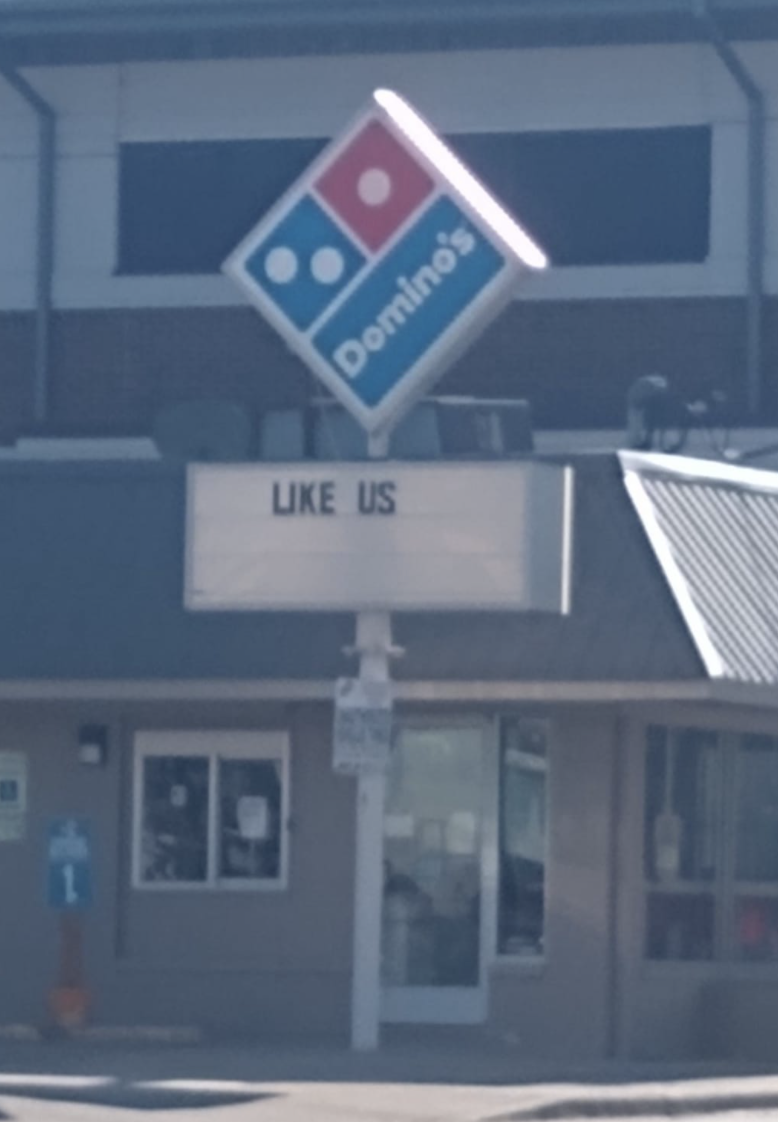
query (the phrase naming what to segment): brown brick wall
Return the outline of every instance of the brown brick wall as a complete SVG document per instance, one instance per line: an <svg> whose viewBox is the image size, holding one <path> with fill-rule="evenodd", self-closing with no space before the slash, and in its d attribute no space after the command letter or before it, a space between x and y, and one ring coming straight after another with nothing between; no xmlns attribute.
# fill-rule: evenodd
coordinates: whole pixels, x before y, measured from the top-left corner
<svg viewBox="0 0 778 1122"><path fill-rule="evenodd" d="M732 299L622 300L517 303L507 310L439 384L439 392L530 398L538 425L554 427L619 427L623 421L626 390L635 378L645 373L663 372L688 398L715 388L725 390L737 407L743 400L745 303ZM300 405L315 391L313 378L252 309L153 309L65 312L55 315L53 332L50 425L53 431L146 433L158 409L175 402L207 395L247 401L254 409ZM3 398L0 414L0 438L31 427L32 315L7 313L0 316L0 374ZM766 401L763 421L778 419L778 299L766 303L765 344Z"/></svg>

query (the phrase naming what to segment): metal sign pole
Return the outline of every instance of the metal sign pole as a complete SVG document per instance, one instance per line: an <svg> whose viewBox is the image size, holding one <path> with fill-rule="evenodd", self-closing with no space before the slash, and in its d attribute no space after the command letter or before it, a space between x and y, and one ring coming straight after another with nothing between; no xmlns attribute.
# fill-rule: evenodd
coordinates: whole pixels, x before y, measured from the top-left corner
<svg viewBox="0 0 778 1122"><path fill-rule="evenodd" d="M383 771L363 772L357 777L356 837L351 1039L352 1049L364 1051L376 1049L379 1042L381 967L381 927L383 884L383 823L386 780ZM387 681L389 677L389 658L392 642L390 612L362 611L356 616L356 648L360 658L359 677L366 682ZM371 459L385 458L388 453L388 432L368 437L368 453Z"/></svg>

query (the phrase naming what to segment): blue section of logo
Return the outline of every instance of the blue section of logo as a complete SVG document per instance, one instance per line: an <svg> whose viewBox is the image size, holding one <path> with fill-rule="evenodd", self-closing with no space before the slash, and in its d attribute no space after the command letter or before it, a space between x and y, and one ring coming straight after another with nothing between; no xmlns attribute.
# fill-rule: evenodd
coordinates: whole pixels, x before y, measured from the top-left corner
<svg viewBox="0 0 778 1122"><path fill-rule="evenodd" d="M504 267L505 261L449 197L439 198L317 332L312 342L321 355L365 406L374 407L382 400Z"/></svg>
<svg viewBox="0 0 778 1122"><path fill-rule="evenodd" d="M362 267L366 259L357 247L332 220L311 196L304 196L285 216L272 232L246 260L244 267L255 283L264 291L299 330L306 330L337 296Z"/></svg>

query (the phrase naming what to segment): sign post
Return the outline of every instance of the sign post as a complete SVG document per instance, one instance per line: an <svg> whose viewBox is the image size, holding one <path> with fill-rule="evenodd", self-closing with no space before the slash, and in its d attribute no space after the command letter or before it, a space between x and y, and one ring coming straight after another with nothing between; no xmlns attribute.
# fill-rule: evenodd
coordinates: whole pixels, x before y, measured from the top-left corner
<svg viewBox="0 0 778 1122"><path fill-rule="evenodd" d="M350 650L359 655L359 677L336 682L333 733L334 770L357 777L352 1044L360 1050L376 1047L379 1023L384 769L389 759L391 704L389 661L392 653L391 610L421 608L567 612L570 599L572 477L569 468L527 462L475 464L399 464L373 458L369 464L263 465L194 465L189 469L186 592L187 607L194 610L351 610L356 612L356 642Z"/></svg>
<svg viewBox="0 0 778 1122"><path fill-rule="evenodd" d="M59 913L59 958L57 983L50 996L52 1012L58 1026L65 1029L77 1027L85 1020L88 1002L84 965L83 932L82 912L91 905L92 891L91 845L89 828L85 820L74 818L54 819L49 828L47 852L47 888L49 905Z"/></svg>
<svg viewBox="0 0 778 1122"><path fill-rule="evenodd" d="M342 135L336 138L229 256L223 267L288 344L367 432L370 461L387 460L391 428L512 298L520 275L548 264L542 251L406 101L390 90L376 90L368 107ZM472 549L459 551L457 572L441 597L437 589L446 566L434 560L436 546L411 549L401 564L402 534L387 536L382 528L396 511L395 482L372 480L370 502L364 502L364 480L357 482L357 500L348 511L339 510L334 480L298 480L282 494L274 482L271 509L275 530L285 520L287 549L272 537L274 557L257 566L253 533L244 531L256 520L257 506L230 543L230 514L242 501L233 492L203 520L198 510L197 477L193 475L188 522L195 546L187 552L187 606L201 609L278 607L299 600L302 588L319 587L322 596L308 607L321 610L337 601L357 611L355 652L360 656L358 684L367 697L381 685L388 690L393 608L485 606L460 594L463 584L472 589L477 579L492 585L492 604L540 603L533 587L544 580L534 573L526 587L517 588L509 556L516 544L504 530L486 551L478 527L469 526ZM356 858L352 1004L352 1047L363 1050L376 1048L379 1039L385 761L376 759L367 709L351 713L364 744L335 744L335 757L355 754L343 768L357 774ZM455 528L459 496L450 490L437 524L429 525L428 510L418 510L414 525L425 524L429 542L457 543L462 537ZM404 571L423 566L422 555L428 560L421 584L411 579L404 599L391 596L393 564ZM357 538L375 560L378 580L355 572ZM344 712L336 712L335 731L350 727L344 698ZM312 520L320 537L314 550L308 536ZM205 522L206 547L196 536ZM375 727L385 726L385 706ZM227 585L227 603L218 604ZM304 575L300 563L314 569ZM239 550L249 540L248 555Z"/></svg>
<svg viewBox="0 0 778 1122"><path fill-rule="evenodd" d="M364 768L357 773L356 812L356 866L355 870L351 1042L354 1050L370 1050L377 1047L379 1040L381 965L381 927L383 884L383 823L386 781L384 768ZM389 660L391 649L391 615L387 612L359 612L356 623L356 645L360 660L359 677L365 684L389 682Z"/></svg>
<svg viewBox="0 0 778 1122"><path fill-rule="evenodd" d="M374 1050L379 1044L381 981L381 931L383 888L383 826L386 784L385 768L361 769L357 779L356 832L356 861L354 895L351 1043L354 1050ZM356 651L359 657L359 678L369 690L370 683L388 683L390 679L389 657L392 651L391 616L389 612L361 611L356 616ZM371 434L368 438L368 452L371 459L384 459L388 452L388 434Z"/></svg>

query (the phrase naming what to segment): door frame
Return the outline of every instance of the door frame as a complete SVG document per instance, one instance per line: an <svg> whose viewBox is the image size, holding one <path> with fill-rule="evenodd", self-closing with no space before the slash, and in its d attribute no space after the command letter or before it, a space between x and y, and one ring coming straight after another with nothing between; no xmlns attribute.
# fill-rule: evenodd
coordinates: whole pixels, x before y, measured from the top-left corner
<svg viewBox="0 0 778 1122"><path fill-rule="evenodd" d="M489 971L495 957L497 920L499 782L499 717L470 712L453 714L432 713L401 718L398 722L399 729L471 728L480 732L483 758L481 801L481 901L479 921L479 977L477 987L386 987L380 985L380 1019L382 1023L429 1024L479 1024L488 1019ZM382 828L382 850L385 841Z"/></svg>

